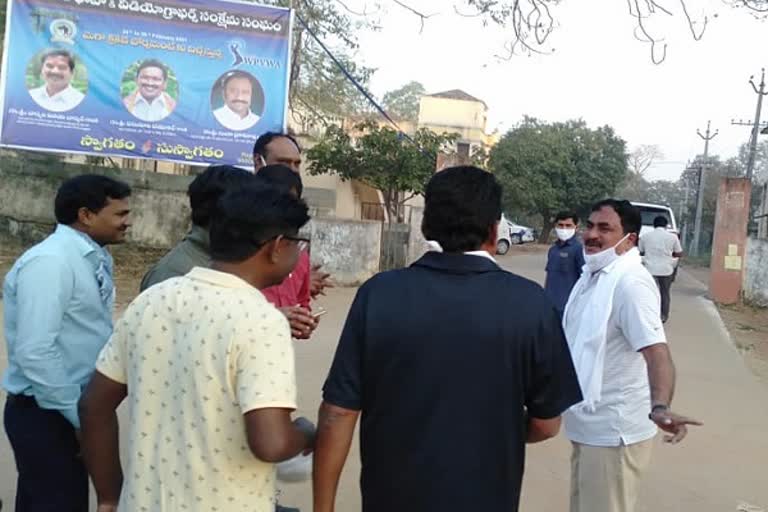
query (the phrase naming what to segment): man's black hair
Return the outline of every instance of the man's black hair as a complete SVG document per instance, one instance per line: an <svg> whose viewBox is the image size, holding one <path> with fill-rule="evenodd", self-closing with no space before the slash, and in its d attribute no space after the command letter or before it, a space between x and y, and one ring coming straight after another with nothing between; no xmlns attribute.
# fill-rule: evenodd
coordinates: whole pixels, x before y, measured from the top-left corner
<svg viewBox="0 0 768 512"><path fill-rule="evenodd" d="M301 148L297 140L291 134L276 132L266 132L258 138L254 144L253 151L253 155L261 155L266 161L267 155L267 151L266 147L274 140L278 138L288 138L296 147L300 154L301 152Z"/></svg>
<svg viewBox="0 0 768 512"><path fill-rule="evenodd" d="M500 220L502 213L501 203L502 187L493 175L479 168L470 166L460 166L446 169L437 173L428 183L425 193L425 207L422 228L423 233L427 240L433 240L439 242L445 252L465 252L479 249L488 239L492 228Z"/></svg>
<svg viewBox="0 0 768 512"><path fill-rule="evenodd" d="M142 70L146 68L153 67L161 69L163 76L164 81L168 79L168 71L166 65L156 59L149 59L142 62L138 68L136 72L136 77L138 78Z"/></svg>
<svg viewBox="0 0 768 512"><path fill-rule="evenodd" d="M655 216L653 223L654 228L660 227L665 228L669 225L669 221L668 220L665 216L660 215L656 217Z"/></svg>
<svg viewBox="0 0 768 512"><path fill-rule="evenodd" d="M230 188L237 188L255 180L254 175L250 172L240 168L228 165L217 165L209 167L192 181L188 188L193 224L202 227L207 227L218 199Z"/></svg>
<svg viewBox="0 0 768 512"><path fill-rule="evenodd" d="M574 224L579 224L579 218L577 214L571 211L562 211L556 214L555 220L555 224L560 221L564 221L572 218Z"/></svg>
<svg viewBox="0 0 768 512"><path fill-rule="evenodd" d="M590 211L595 212L605 207L610 207L617 213L620 218L624 234L634 233L639 235L642 224L642 217L640 209L633 205L628 200L610 199L606 199L595 203Z"/></svg>
<svg viewBox="0 0 768 512"><path fill-rule="evenodd" d="M78 213L81 208L86 208L96 214L107 205L109 199L124 199L131 195L131 189L129 185L111 178L100 175L86 174L74 177L64 182L59 188L56 195L54 205L55 216L58 223L68 225L75 223L78 219Z"/></svg>
<svg viewBox="0 0 768 512"><path fill-rule="evenodd" d="M290 192L291 189L296 189L299 198L302 198L303 188L303 184L300 176L290 168L281 164L274 164L265 166L259 169L255 178L262 180L268 184L285 192Z"/></svg>
<svg viewBox="0 0 768 512"><path fill-rule="evenodd" d="M45 65L45 62L48 58L61 56L67 58L69 67L71 72L74 71L75 65L75 60L73 55L69 51L62 49L54 49L46 52L42 55L41 60L41 64Z"/></svg>
<svg viewBox="0 0 768 512"><path fill-rule="evenodd" d="M308 208L303 201L280 189L257 182L225 193L218 201L210 225L210 245L212 260L224 262L241 262L253 256L269 241L280 235L295 236L301 227L309 221Z"/></svg>
<svg viewBox="0 0 768 512"><path fill-rule="evenodd" d="M227 84L233 79L240 78L246 79L250 82L252 87L254 85L253 81L253 77L248 73L243 71L237 70L227 72L224 76L221 83L222 91L226 88Z"/></svg>

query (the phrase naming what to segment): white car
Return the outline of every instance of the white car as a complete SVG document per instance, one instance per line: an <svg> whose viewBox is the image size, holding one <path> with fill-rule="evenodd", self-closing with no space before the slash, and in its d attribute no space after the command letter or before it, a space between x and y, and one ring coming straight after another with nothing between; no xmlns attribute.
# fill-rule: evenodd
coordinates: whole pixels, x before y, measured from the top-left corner
<svg viewBox="0 0 768 512"><path fill-rule="evenodd" d="M507 254L512 244L512 240L510 236L510 232L509 223L506 218L502 215L499 226L497 236L497 255L503 255Z"/></svg>
<svg viewBox="0 0 768 512"><path fill-rule="evenodd" d="M641 210L642 222L640 237L654 229L653 225L654 219L658 216L663 216L667 218L668 222L667 230L677 235L679 234L678 228L673 210L669 207L664 205L635 202L630 203Z"/></svg>

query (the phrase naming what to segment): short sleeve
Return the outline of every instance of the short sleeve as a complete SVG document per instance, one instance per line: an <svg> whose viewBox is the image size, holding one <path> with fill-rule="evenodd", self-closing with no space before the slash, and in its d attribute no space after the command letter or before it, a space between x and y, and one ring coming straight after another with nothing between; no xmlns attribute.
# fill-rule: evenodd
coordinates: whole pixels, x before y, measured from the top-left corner
<svg viewBox="0 0 768 512"><path fill-rule="evenodd" d="M362 410L362 364L365 321L365 288L362 288L358 293L350 309L335 355L331 368L323 389L323 398L325 402L343 408L351 410Z"/></svg>
<svg viewBox="0 0 768 512"><path fill-rule="evenodd" d="M232 368L237 399L243 414L257 409L274 408L297 409L297 395L294 354L289 325L285 316L272 306L265 303L263 312L257 315L256 324L252 321L236 329Z"/></svg>
<svg viewBox="0 0 768 512"><path fill-rule="evenodd" d="M684 252L683 251L683 249L681 245L680 239L676 236L675 235L674 242L673 252L678 253Z"/></svg>
<svg viewBox="0 0 768 512"><path fill-rule="evenodd" d="M560 415L571 406L582 401L582 394L568 345L562 329L559 316L553 308L545 306L545 311L541 316L536 334L532 342L530 352L528 378L525 403L530 417L542 419L551 419Z"/></svg>
<svg viewBox="0 0 768 512"><path fill-rule="evenodd" d="M96 362L96 369L98 372L112 380L121 384L127 384L127 368L128 364L127 355L128 351L126 345L130 341L128 340L130 328L127 321L129 308L123 317L117 324L112 335L102 350Z"/></svg>
<svg viewBox="0 0 768 512"><path fill-rule="evenodd" d="M619 328L624 336L635 351L639 351L649 346L660 343L666 343L666 337L661 320L660 307L660 295L657 286L649 274L646 278L628 276L620 283L614 300L621 301L616 305L618 312Z"/></svg>

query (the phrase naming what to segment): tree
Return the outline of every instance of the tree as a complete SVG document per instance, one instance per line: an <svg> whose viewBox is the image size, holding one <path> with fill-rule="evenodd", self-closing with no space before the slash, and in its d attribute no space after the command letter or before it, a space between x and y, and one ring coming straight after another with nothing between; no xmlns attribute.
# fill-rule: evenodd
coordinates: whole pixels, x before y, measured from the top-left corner
<svg viewBox="0 0 768 512"><path fill-rule="evenodd" d="M402 221L403 205L408 199L422 193L427 182L435 172L437 155L458 137L453 134L437 134L427 129L419 129L410 140L391 128L379 126L372 122L364 122L354 128L362 134L356 140L343 130L335 126L329 126L325 135L317 144L307 151L311 174L336 174L345 180L358 180L382 192L385 207L390 220Z"/></svg>
<svg viewBox="0 0 768 512"><path fill-rule="evenodd" d="M389 114L396 117L415 122L419 119L418 118L421 97L426 93L425 88L420 82L412 81L397 89L386 93L383 98L383 105Z"/></svg>
<svg viewBox="0 0 768 512"><path fill-rule="evenodd" d="M362 30L375 30L377 26L375 18L364 13L356 14L349 10L344 3L333 0L294 1L286 0L249 0L255 3L284 7L293 4L296 15L292 39L290 85L290 104L293 115L303 121L324 122L333 116L344 116L368 111L370 107L364 97L310 34L309 29L318 36L350 74L366 88L374 70L360 64L356 54L359 47L357 33Z"/></svg>
<svg viewBox="0 0 768 512"><path fill-rule="evenodd" d="M521 124L506 134L492 150L490 156L490 167L505 188L505 207L513 207L531 214L540 214L544 223L540 241L546 241L553 226L552 219L558 210L566 209L584 211L594 202L612 194L627 173L625 142L608 126L590 130L582 120L548 124L528 116Z"/></svg>
<svg viewBox="0 0 768 512"><path fill-rule="evenodd" d="M643 178L648 169L652 166L655 161L663 159L664 155L660 148L656 145L640 145L631 152L628 157L628 169L633 173Z"/></svg>

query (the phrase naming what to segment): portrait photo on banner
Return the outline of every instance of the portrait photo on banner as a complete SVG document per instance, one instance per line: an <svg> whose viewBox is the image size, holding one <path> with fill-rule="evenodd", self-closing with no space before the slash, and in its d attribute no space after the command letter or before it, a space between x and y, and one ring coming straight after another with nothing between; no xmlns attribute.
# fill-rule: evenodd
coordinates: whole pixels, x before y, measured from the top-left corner
<svg viewBox="0 0 768 512"><path fill-rule="evenodd" d="M156 58L148 58L133 62L123 73L120 88L123 104L129 113L141 120L147 122L155 122L163 120L173 112L178 104L180 93L180 87L175 73L167 64Z"/></svg>
<svg viewBox="0 0 768 512"><path fill-rule="evenodd" d="M235 131L247 130L255 126L263 115L265 104L265 96L263 88L257 78L250 73L240 70L229 70L220 76L215 82L211 91L211 109L215 118L224 128Z"/></svg>
<svg viewBox="0 0 768 512"><path fill-rule="evenodd" d="M28 62L26 70L25 82L30 95L37 105L48 111L55 112L65 112L75 108L82 102L88 91L88 72L86 67L75 53L68 49L51 47L37 53Z"/></svg>

